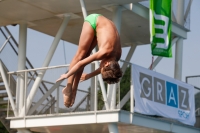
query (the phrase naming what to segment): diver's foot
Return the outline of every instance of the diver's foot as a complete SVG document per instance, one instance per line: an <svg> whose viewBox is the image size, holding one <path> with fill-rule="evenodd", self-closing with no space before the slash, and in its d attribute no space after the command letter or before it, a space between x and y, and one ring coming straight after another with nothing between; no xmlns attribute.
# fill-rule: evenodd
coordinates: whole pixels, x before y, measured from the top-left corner
<svg viewBox="0 0 200 133"><path fill-rule="evenodd" d="M64 105L69 108L71 104L72 97L71 92L72 94L71 89L71 87L65 87L64 89L63 87L62 94L63 92Z"/></svg>
<svg viewBox="0 0 200 133"><path fill-rule="evenodd" d="M72 98L71 102L70 107L72 107L75 101L76 95L77 90L73 90L72 93Z"/></svg>

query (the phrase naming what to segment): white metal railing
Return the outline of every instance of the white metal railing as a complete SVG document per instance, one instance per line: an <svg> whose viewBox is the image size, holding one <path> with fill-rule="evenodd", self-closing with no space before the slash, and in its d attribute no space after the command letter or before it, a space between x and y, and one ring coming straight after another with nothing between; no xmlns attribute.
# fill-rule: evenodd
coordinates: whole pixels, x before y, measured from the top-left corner
<svg viewBox="0 0 200 133"><path fill-rule="evenodd" d="M18 109L17 102L15 102L17 110L19 110L18 114L22 114L20 112L24 111L26 115L34 115L47 114L72 112L79 111L82 109L83 111L87 111L89 106L88 104L89 94L87 91L81 90L78 89L77 92L79 96L76 100L77 100L75 107L70 109L66 109L64 106L62 98L62 91L59 89L65 87L65 85L59 83L55 83L56 80L61 74L66 72L66 68L69 67L69 64L67 65L53 66L49 67L45 67L33 69L24 70L8 72L9 77L14 76L18 77L22 77L25 82L24 88L24 92L23 92L25 96L23 102L24 100L24 105L25 105L23 109ZM31 107L28 111L26 107L27 105L27 98L28 96L31 89L33 84L33 82L35 82L36 77L28 74L31 73L36 72L39 74L43 72L44 71L46 71L46 74L51 73L51 74L56 73L56 76L52 74L54 83L51 77L47 76L46 80L41 81L50 88L42 95L38 96L36 95L32 97L36 97L32 103L31 102ZM83 109L82 105L84 104L82 103L87 103L87 105L84 105L88 108ZM49 80L47 79L50 78Z"/></svg>
<svg viewBox="0 0 200 133"><path fill-rule="evenodd" d="M59 83L55 83L56 79L62 74L66 72L68 66L69 68L69 64L65 65L46 67L39 68L24 70L8 72L9 77L14 76L18 77L19 76L23 77L26 85L25 84L24 91L25 96L24 103L25 107L20 111L25 112L25 114L21 116L21 115L18 117L24 117L32 115L54 114L61 113L89 111L96 111L105 110L105 104L105 100L103 99L102 92L99 85L97 76L92 78L96 79L95 80L95 85L96 87L89 89L94 89L94 93L92 94L89 92L85 90L78 90L77 93L80 93L76 97L76 102L73 107L68 109L64 105L63 100L62 93L60 89L66 86L66 84ZM108 102L107 100L108 105L112 108L106 110L113 110L117 109L118 110L122 108L127 102L130 102L130 109L126 110L133 113L133 105L134 100L133 93L133 86L134 85L130 84L130 88L127 89L132 91L126 93L130 94L128 98L124 101L123 105L120 105L120 83L117 84L107 86L107 96ZM44 92L44 94L40 96L35 95L35 100L31 103L31 107L28 111L26 107L27 105L27 98L31 89L34 81L35 81L36 77L28 74L29 73L37 72L39 74L44 71L46 71L46 74L50 73L52 78L53 76L54 78L52 83L52 79L45 79L45 75L43 80L42 81L48 88L47 92ZM90 105L93 103L90 99L91 95L94 96L94 105ZM127 63L129 62L122 61L121 59L121 62ZM94 106L94 109L91 109L91 106ZM56 76L51 74L55 74L56 72ZM19 103L15 103L16 105ZM52 95L52 97L49 96Z"/></svg>

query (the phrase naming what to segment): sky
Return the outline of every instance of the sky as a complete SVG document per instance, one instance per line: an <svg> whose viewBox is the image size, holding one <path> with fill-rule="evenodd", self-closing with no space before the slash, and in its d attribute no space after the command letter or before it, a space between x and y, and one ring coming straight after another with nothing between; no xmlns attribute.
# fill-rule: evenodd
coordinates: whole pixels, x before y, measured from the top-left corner
<svg viewBox="0 0 200 133"><path fill-rule="evenodd" d="M200 0L193 0L192 7L191 6L190 32L188 32L187 37L188 38L183 41L183 53L182 76L182 81L185 81L185 77L187 76L196 75L200 75L200 60L199 62L200 54L200 19L199 14L200 10L199 5L200 7ZM47 53L52 43L54 38L48 35L29 29L28 28L27 45L27 56L35 68L41 67L43 63ZM66 63L69 64L72 59L77 49L77 45L74 45L67 42L61 41L60 41L52 60L49 66L62 65ZM141 66L147 68L150 66L152 59L151 50L150 45L140 45L142 46L137 46L137 47L132 57L130 62ZM155 71L171 77L174 77L175 55L175 44L172 49L173 53L173 57L171 58L163 58L159 64L158 64L154 70ZM12 27L14 26L8 26L9 29L17 41L18 43L19 33L19 28L18 26ZM125 59L129 48L123 48L122 56L121 59ZM85 72L89 71L87 68Z"/></svg>

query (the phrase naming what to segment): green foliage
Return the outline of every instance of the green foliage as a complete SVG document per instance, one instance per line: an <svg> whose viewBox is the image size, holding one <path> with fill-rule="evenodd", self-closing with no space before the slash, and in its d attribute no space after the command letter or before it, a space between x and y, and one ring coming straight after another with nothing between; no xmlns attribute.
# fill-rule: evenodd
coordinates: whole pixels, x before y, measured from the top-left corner
<svg viewBox="0 0 200 133"><path fill-rule="evenodd" d="M9 133L2 123L0 121L0 133Z"/></svg>
<svg viewBox="0 0 200 133"><path fill-rule="evenodd" d="M130 77L131 79L130 75L131 71L130 67L127 67L127 68L121 80L120 85L120 99L121 101L123 97L127 94L130 89L130 79L131 81ZM128 101L123 107L122 109L125 110L130 111L130 101Z"/></svg>
<svg viewBox="0 0 200 133"><path fill-rule="evenodd" d="M130 89L130 71L131 71L130 67L127 67L126 71L125 71L124 75L121 80L120 83L120 100L127 94ZM97 101L98 99L98 104L97 108L98 110L102 110L102 109L104 105L103 97L102 92L100 88L99 83L98 84L98 89L99 87L98 92L98 97ZM122 109L125 110L130 111L130 101L128 101L123 107ZM105 87L108 87L107 86L106 82L105 84ZM90 91L90 88L88 88L88 91ZM107 88L106 88L106 92L107 90Z"/></svg>

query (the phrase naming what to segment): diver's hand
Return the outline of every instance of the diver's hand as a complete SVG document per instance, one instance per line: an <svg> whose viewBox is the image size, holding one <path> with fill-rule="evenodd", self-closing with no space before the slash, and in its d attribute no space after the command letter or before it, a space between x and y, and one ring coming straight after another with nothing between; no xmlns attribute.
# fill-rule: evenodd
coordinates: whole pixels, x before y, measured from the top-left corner
<svg viewBox="0 0 200 133"><path fill-rule="evenodd" d="M63 80L67 78L67 74L62 74L59 79L56 80L56 82Z"/></svg>
<svg viewBox="0 0 200 133"><path fill-rule="evenodd" d="M87 80L89 78L88 75L89 74L83 73L80 78L80 82Z"/></svg>

